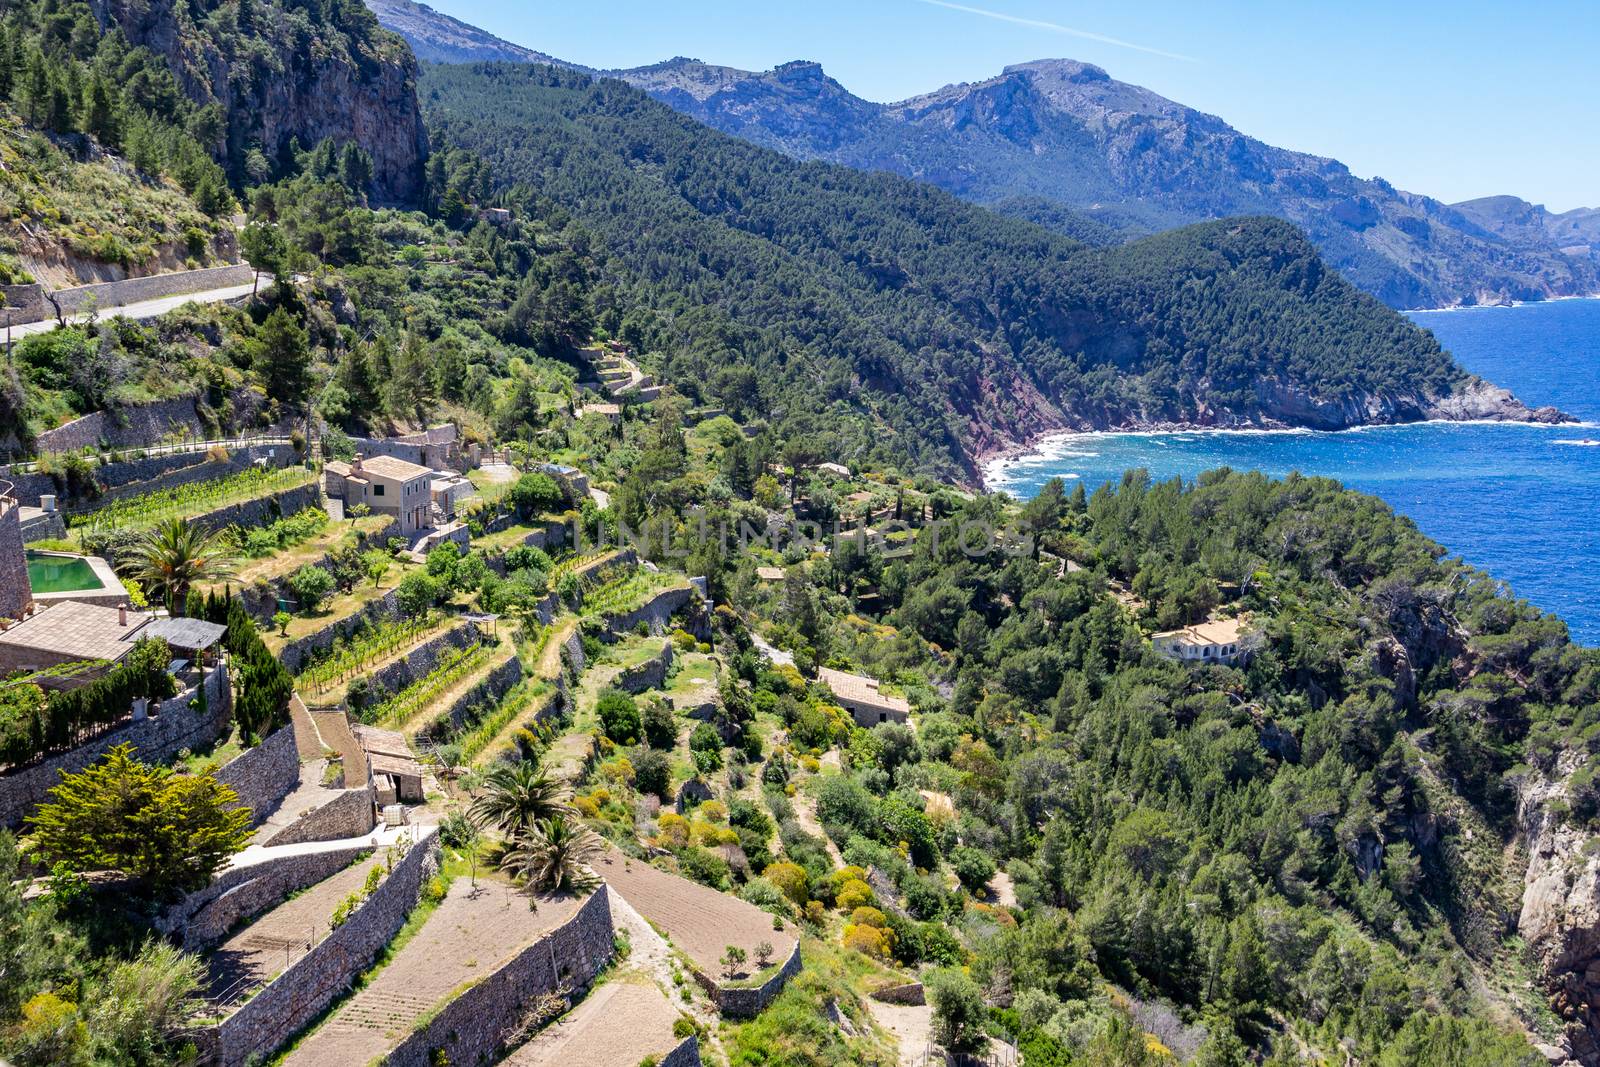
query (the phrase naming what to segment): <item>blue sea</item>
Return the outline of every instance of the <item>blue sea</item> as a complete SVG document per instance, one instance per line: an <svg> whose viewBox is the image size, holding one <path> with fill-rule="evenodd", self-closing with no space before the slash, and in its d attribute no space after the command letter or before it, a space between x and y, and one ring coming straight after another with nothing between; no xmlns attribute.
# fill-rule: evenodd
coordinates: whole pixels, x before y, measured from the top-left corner
<svg viewBox="0 0 1600 1067"><path fill-rule="evenodd" d="M1517 595L1566 618L1575 640L1600 645L1600 447L1581 443L1600 434L1600 298L1410 314L1415 323L1432 331L1466 369L1511 390L1529 406L1555 405L1588 425L1551 427L1525 425L1432 423L1336 432L1193 432L1071 435L1048 439L1032 454L990 467L989 486L1026 499L1052 476L1081 480L1091 490L1134 467L1146 467L1158 479L1194 475L1221 466L1280 475L1293 471L1337 478L1348 486L1378 495L1450 551L1509 584Z"/></svg>

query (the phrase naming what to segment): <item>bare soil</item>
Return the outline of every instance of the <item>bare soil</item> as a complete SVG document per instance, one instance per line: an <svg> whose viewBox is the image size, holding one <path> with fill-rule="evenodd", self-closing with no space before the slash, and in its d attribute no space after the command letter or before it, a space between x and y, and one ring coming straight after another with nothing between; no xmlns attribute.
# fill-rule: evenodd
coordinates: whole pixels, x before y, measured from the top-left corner
<svg viewBox="0 0 1600 1067"><path fill-rule="evenodd" d="M720 982L725 977L719 961L730 944L746 951L748 960L730 979L736 981L751 977L758 971L755 949L762 941L773 944L773 964L787 959L797 941L791 923L782 931L773 928L773 916L750 904L611 850L595 863L594 870L642 916L661 929L670 940L705 975Z"/></svg>
<svg viewBox="0 0 1600 1067"><path fill-rule="evenodd" d="M342 1005L323 1027L306 1039L283 1062L285 1067L328 1067L366 1064L387 1052L408 1034L414 1023L467 983L486 977L540 936L573 916L583 899L538 897L536 912L529 909L530 898L503 883L480 877L476 893L468 878L457 878L446 898L399 954L364 988Z"/></svg>

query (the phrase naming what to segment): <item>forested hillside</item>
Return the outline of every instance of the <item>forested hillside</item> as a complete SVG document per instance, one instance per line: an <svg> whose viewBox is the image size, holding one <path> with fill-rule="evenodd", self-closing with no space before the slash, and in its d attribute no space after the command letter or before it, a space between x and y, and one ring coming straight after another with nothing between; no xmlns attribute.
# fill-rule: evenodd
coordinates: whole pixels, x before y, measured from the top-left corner
<svg viewBox="0 0 1600 1067"><path fill-rule="evenodd" d="M625 86L544 66L429 67L423 82L424 107L440 138L483 155L498 182L534 215L569 214L605 239L605 278L628 304L650 307L673 323L660 348L660 371L691 395L835 436L840 457L901 456L942 470L1052 428L1138 426L1162 423L1342 425L1421 418L1438 412L1440 399L1473 385L1432 340L1325 268L1313 247L1291 225L1249 218L1203 225L1110 251L1094 250L1027 223L997 217L923 184L824 164L804 164L705 129Z"/></svg>
<svg viewBox="0 0 1600 1067"><path fill-rule="evenodd" d="M295 154L331 137L366 153L362 192L382 198L419 196L425 141L411 83L415 63L403 41L383 30L361 3L309 4L262 1L196 4L23 0L6 6L0 25L0 270L0 282L35 275L53 285L172 269L234 255L233 235L224 222L236 208L238 186L268 180L295 168Z"/></svg>

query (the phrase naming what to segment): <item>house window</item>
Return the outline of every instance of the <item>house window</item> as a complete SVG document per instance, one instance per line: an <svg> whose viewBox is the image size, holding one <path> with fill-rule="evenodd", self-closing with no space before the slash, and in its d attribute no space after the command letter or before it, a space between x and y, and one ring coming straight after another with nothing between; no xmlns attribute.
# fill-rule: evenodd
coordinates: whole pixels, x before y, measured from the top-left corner
<svg viewBox="0 0 1600 1067"><path fill-rule="evenodd" d="M888 715L884 712L880 712L878 721L881 723L885 723L888 719Z"/></svg>
<svg viewBox="0 0 1600 1067"><path fill-rule="evenodd" d="M373 486L373 496L381 496L385 495L385 488L383 484L379 483L375 483Z"/></svg>

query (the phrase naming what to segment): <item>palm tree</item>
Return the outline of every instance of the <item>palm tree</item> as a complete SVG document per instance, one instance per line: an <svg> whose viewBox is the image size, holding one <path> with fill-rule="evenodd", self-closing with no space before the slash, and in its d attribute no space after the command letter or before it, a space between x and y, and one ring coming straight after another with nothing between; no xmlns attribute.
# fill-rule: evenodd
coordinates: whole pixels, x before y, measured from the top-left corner
<svg viewBox="0 0 1600 1067"><path fill-rule="evenodd" d="M152 597L158 596L172 615L182 615L190 587L203 582L221 579L231 574L231 562L224 540L201 525L179 517L174 517L158 524L143 535L132 549L133 575L149 592Z"/></svg>
<svg viewBox="0 0 1600 1067"><path fill-rule="evenodd" d="M525 877L530 888L537 892L580 892L591 888L600 881L588 867L602 849L601 838L591 830L564 814L537 822L500 860L501 869Z"/></svg>
<svg viewBox="0 0 1600 1067"><path fill-rule="evenodd" d="M545 774L533 760L499 765L486 774L484 782L486 792L475 799L469 809L469 815L480 827L497 830L511 837L516 838L534 829L540 821L565 815L568 809L562 798L563 787L561 783Z"/></svg>

